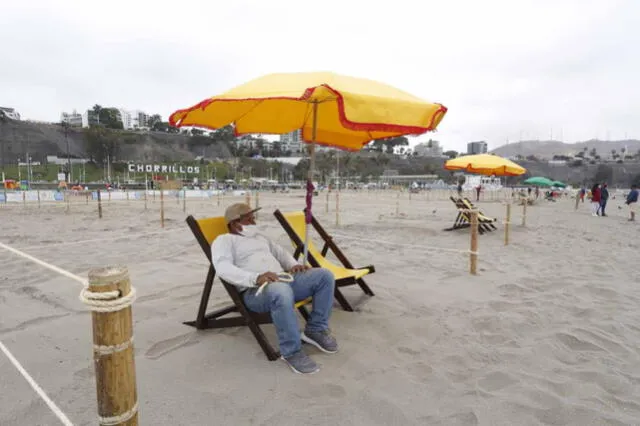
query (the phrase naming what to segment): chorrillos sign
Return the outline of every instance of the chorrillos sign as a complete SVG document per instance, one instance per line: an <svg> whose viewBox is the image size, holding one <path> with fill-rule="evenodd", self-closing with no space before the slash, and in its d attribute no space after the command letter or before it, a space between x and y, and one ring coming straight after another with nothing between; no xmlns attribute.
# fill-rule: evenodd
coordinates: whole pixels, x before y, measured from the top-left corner
<svg viewBox="0 0 640 426"><path fill-rule="evenodd" d="M149 164L135 164L129 163L128 168L129 172L137 172L160 173L170 173L193 174L200 174L200 166L167 165Z"/></svg>

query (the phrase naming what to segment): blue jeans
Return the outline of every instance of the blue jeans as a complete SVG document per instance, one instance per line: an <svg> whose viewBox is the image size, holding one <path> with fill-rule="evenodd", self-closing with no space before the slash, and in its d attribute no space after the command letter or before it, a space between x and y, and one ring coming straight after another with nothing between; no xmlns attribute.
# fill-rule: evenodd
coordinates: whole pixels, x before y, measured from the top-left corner
<svg viewBox="0 0 640 426"><path fill-rule="evenodd" d="M260 295L256 295L257 289L253 288L244 292L243 299L248 309L254 312L261 313L269 312L277 332L281 355L287 357L301 350L300 331L296 311L294 304L309 297L313 298L310 318L305 327L305 331L312 332L326 331L329 327L329 318L331 314L334 296L335 280L333 274L328 270L320 268L314 268L307 271L295 274L294 281L290 283L274 282L267 285Z"/></svg>

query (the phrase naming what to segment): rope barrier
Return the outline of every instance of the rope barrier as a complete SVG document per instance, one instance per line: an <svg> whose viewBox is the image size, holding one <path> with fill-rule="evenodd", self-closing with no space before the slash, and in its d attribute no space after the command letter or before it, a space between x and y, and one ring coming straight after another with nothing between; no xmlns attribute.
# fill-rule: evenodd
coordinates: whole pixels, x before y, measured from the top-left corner
<svg viewBox="0 0 640 426"><path fill-rule="evenodd" d="M99 421L100 425L105 426L115 426L125 422L133 418L138 411L138 403L137 400L133 407L129 410L117 416L110 417L106 417L98 416Z"/></svg>
<svg viewBox="0 0 640 426"><path fill-rule="evenodd" d="M116 312L132 305L136 298L136 291L134 287L131 287L130 293L120 298L120 292L116 291L102 292L98 293L89 291L87 286L80 292L80 299L84 304L88 306L91 311L105 313Z"/></svg>
<svg viewBox="0 0 640 426"><path fill-rule="evenodd" d="M474 254L478 255L480 252L473 252L469 250L452 249L446 248L429 246L403 243L399 243L388 241L355 237L351 237L346 235L338 234L332 234L333 237L355 240L359 241L370 242L380 244L394 245L406 247L417 248L433 251L438 251L454 253L461 254Z"/></svg>

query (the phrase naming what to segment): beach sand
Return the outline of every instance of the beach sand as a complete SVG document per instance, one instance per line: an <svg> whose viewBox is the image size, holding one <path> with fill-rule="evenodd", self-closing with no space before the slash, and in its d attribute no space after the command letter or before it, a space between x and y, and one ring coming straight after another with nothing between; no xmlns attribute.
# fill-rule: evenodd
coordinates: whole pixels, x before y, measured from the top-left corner
<svg viewBox="0 0 640 426"><path fill-rule="evenodd" d="M159 200L148 202L148 211L140 201L104 203L104 219L98 221L96 203L76 202L66 214L64 205L12 205L0 207L0 241L86 278L88 269L113 264L127 265L139 296L133 308L140 424L147 425L578 425L633 425L640 420L640 282L638 267L638 224L628 223L620 199L610 201L608 218L593 218L586 203L575 212L573 199L529 205L526 227L521 226L522 206L512 206L511 245L504 246L504 204L490 200L478 202L485 214L499 218L497 231L479 237L478 276L469 275L469 230L443 231L455 219L454 205L443 196L401 193L342 192L340 226L336 228L333 194L326 214L324 192L314 199L315 213L355 265L375 265L377 272L366 279L377 296L364 300L356 313L335 308L330 325L340 344L340 352L331 356L306 348L323 369L313 376L294 375L282 361L269 362L247 328L198 331L181 323L195 317L208 265L183 219L190 213L198 217L221 215L225 206L244 197L189 201L186 214L174 198L166 201L166 228L160 229ZM96 395L91 345L91 317L78 299L80 284L0 249L0 339L75 425L96 424ZM0 425L59 425L55 416L0 352ZM261 193L259 221L270 235L288 249L292 246L272 215L273 209L292 210L303 207L302 192L287 194ZM228 305L229 299L217 280L208 309ZM363 299L358 287L343 290L351 301ZM275 345L273 326L262 327Z"/></svg>

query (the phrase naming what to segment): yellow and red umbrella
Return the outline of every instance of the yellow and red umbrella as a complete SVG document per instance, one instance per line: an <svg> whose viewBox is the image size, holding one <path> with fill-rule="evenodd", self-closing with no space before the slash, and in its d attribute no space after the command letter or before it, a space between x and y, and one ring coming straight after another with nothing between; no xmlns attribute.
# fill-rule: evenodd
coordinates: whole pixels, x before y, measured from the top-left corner
<svg viewBox="0 0 640 426"><path fill-rule="evenodd" d="M479 174L491 176L491 175L500 176L518 176L526 173L526 169L511 161L502 157L490 154L478 154L476 155L468 155L459 157L446 161L444 167L446 170L459 171L465 171L469 173Z"/></svg>
<svg viewBox="0 0 640 426"><path fill-rule="evenodd" d="M252 133L282 134L301 129L303 141L311 143L309 151L311 160L307 185L307 227L311 220L312 178L315 160L314 147L315 143L352 151L360 149L372 140L409 135L416 135L435 130L447 111L442 104L428 102L408 93L379 82L327 72L312 73L281 73L265 75L234 88L220 95L208 98L191 107L174 112L170 117L170 124L177 127L190 126L217 129L233 123L236 135ZM305 260L307 245L305 240Z"/></svg>

